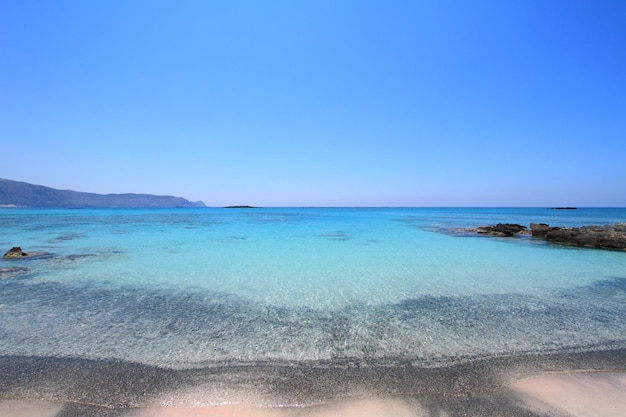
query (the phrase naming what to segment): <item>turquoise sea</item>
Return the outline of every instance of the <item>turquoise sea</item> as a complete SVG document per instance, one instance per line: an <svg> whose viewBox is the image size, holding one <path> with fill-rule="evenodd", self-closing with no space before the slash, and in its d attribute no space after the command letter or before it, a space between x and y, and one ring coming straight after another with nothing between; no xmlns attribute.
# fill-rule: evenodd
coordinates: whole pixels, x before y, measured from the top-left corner
<svg viewBox="0 0 626 417"><path fill-rule="evenodd" d="M0 398L56 398L120 408L138 406L155 399L170 404L210 405L249 401L268 406L300 406L371 392L383 395L401 392L429 392L428 386L453 381L454 386L437 388L456 395L490 383L513 369L584 367L626 367L626 252L564 247L528 237L498 238L461 233L456 229L490 224L542 222L561 227L626 222L626 209L432 208L82 209L36 209L0 208L0 251L19 245L27 252L42 252L42 257L0 261ZM464 385L457 382L461 373L467 373ZM201 393L190 400L189 389Z"/></svg>

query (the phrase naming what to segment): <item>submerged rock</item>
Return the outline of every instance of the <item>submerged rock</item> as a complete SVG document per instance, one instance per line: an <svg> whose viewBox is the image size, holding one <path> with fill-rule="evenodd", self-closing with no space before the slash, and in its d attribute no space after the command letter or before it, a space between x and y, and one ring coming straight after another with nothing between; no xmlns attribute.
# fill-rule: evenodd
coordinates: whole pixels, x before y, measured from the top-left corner
<svg viewBox="0 0 626 417"><path fill-rule="evenodd" d="M29 271L29 269L24 267L11 267L7 268L0 268L0 280L7 278L10 278L18 275L23 274Z"/></svg>

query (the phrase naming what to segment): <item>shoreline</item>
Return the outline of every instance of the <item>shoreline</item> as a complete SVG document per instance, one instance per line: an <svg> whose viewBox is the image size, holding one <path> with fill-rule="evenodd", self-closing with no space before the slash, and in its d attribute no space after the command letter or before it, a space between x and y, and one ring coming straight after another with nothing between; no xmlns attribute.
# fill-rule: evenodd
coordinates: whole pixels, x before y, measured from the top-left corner
<svg viewBox="0 0 626 417"><path fill-rule="evenodd" d="M0 399L0 415L7 417L59 417L74 415L90 416L151 417L335 417L343 416L366 417L424 417L449 413L444 415L491 415L495 412L511 416L540 416L544 415L580 417L618 417L626 415L626 370L611 371L570 370L562 372L547 372L518 380L498 392L467 398L433 398L406 395L386 396L363 396L359 398L335 401L304 407L266 407L243 404L204 406L187 406L163 404L147 404L141 407L113 410L87 404L33 399Z"/></svg>
<svg viewBox="0 0 626 417"><path fill-rule="evenodd" d="M616 404L620 413L615 417L626 415L626 406L611 397L607 400L596 401L600 392L610 396L612 392L626 393L626 348L572 353L537 354L475 360L445 367L417 368L408 363L395 366L334 367L328 365L294 364L290 367L253 366L175 370L118 361L100 361L60 358L0 357L0 415L8 417L67 417L79 415L86 417L192 417L196 416L305 417L332 417L342 415L365 417L383 416L418 417L433 415L497 415L520 416L546 415L546 410L555 415L557 409L566 409L567 404L551 403L539 394L548 387L562 398L580 398L579 410L593 410L583 416L611 416L593 411L602 405ZM568 394L566 389L577 389L583 393Z"/></svg>

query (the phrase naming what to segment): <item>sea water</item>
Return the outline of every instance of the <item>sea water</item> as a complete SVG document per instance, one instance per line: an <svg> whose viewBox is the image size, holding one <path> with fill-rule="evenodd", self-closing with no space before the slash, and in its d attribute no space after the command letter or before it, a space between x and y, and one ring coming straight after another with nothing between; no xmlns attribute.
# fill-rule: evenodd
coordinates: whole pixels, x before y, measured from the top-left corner
<svg viewBox="0 0 626 417"><path fill-rule="evenodd" d="M626 209L580 209L576 210L444 208L53 209L0 208L0 249L20 245L25 252L39 252L39 257L0 261L0 356L6 358L68 358L101 361L120 361L171 370L202 369L264 365L288 366L383 365L402 363L421 368L438 367L490 357L626 348L626 252L575 248L528 237L498 238L465 233L458 229L492 224L541 222L557 226L603 225L626 221Z"/></svg>

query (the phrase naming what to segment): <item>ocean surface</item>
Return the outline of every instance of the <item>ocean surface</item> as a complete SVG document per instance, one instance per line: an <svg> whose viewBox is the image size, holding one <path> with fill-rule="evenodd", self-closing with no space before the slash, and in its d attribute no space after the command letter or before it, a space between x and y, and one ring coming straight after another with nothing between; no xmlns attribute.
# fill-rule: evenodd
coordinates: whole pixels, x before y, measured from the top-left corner
<svg viewBox="0 0 626 417"><path fill-rule="evenodd" d="M548 367L558 362L592 367L604 353L609 367L626 367L626 252L556 246L530 237L498 238L462 233L457 229L508 222L526 225L534 221L562 227L626 222L626 209L427 208L90 209L36 209L0 208L0 251L19 245L26 252L41 252L41 256L20 260L0 259L0 388L0 397L73 398L112 407L134 406L158 399L169 404L219 404L251 400L263 405L307 405L336 395L347 397L368 391L387 393L401 391L413 372L433 378L435 374L490 363L502 372L514 363ZM182 389L202 391L191 399Z"/></svg>

